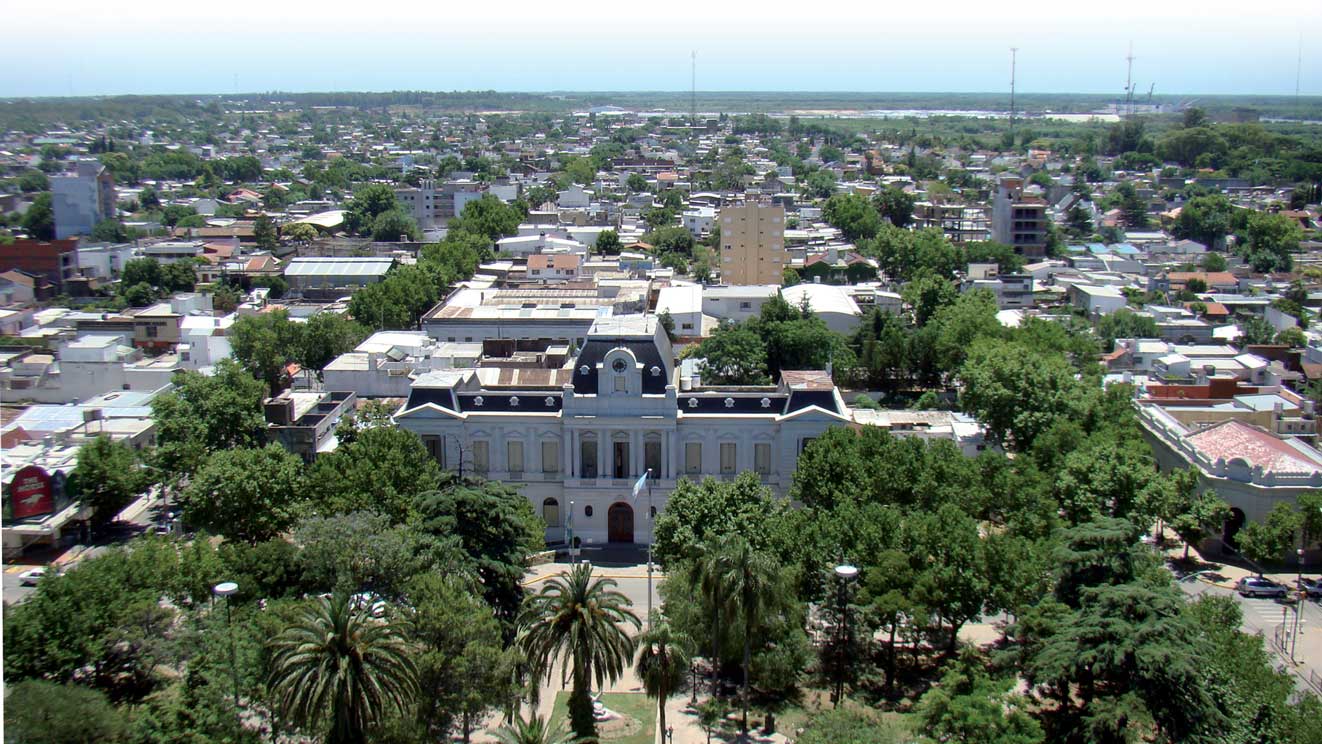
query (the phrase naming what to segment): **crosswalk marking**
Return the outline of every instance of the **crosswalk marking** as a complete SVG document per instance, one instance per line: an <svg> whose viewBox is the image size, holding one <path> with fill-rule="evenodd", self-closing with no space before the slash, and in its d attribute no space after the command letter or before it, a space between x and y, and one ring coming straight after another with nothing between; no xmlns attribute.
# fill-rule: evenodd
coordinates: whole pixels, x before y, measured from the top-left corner
<svg viewBox="0 0 1322 744"><path fill-rule="evenodd" d="M1262 625L1273 625L1282 623L1282 614L1283 608L1288 618L1290 610L1287 606L1279 604L1272 600L1266 599L1246 599L1241 602L1241 606L1245 615L1251 615Z"/></svg>

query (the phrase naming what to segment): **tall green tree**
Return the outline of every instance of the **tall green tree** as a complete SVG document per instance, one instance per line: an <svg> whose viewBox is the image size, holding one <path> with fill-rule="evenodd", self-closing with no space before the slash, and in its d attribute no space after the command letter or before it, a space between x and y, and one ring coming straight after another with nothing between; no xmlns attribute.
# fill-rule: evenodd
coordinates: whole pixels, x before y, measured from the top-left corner
<svg viewBox="0 0 1322 744"><path fill-rule="evenodd" d="M337 592L332 598L312 600L296 620L271 641L270 687L280 713L296 724L324 734L327 744L366 744L372 731L390 716L408 709L417 697L417 676L412 647L395 621L375 619L369 606L352 602L347 594Z"/></svg>
<svg viewBox="0 0 1322 744"><path fill-rule="evenodd" d="M534 513L531 503L516 487L494 481L465 483L451 483L446 488L421 495L416 506L420 528L434 536L457 538L459 545L477 570L487 600L502 621L513 622L523 598L522 580L529 555L542 548L545 523Z"/></svg>
<svg viewBox="0 0 1322 744"><path fill-rule="evenodd" d="M735 323L727 320L723 322L697 348L694 354L703 360L702 370L710 383L717 384L749 385L766 383L766 374L767 356L765 342L754 327L745 323Z"/></svg>
<svg viewBox="0 0 1322 744"><path fill-rule="evenodd" d="M756 551L749 542L740 538L735 538L722 548L727 555L727 565L720 579L724 586L724 591L737 608L742 628L743 660L743 679L741 696L742 710L741 729L748 732L748 713L750 702L750 674L754 636L767 621L770 610L775 607L778 592L785 588L779 584L780 569L768 554Z"/></svg>
<svg viewBox="0 0 1322 744"><path fill-rule="evenodd" d="M835 194L828 199L823 207L822 216L828 223L839 229L846 240L852 241L875 237L881 226L881 217L865 197L855 194Z"/></svg>
<svg viewBox="0 0 1322 744"><path fill-rule="evenodd" d="M420 723L432 737L449 737L456 727L465 743L485 711L506 706L517 694L512 682L516 651L505 646L500 625L485 602L458 576L427 572L417 576L408 587L411 610L409 632L422 650L417 657L420 689L426 693L418 699L417 714Z"/></svg>
<svg viewBox="0 0 1322 744"><path fill-rule="evenodd" d="M319 313L309 318L297 334L298 347L297 358L300 364L306 369L314 370L319 380L323 378L324 369L340 355L350 352L367 337L368 331L366 327L342 315L334 313Z"/></svg>
<svg viewBox="0 0 1322 744"><path fill-rule="evenodd" d="M615 230L607 229L599 233L595 246L596 251L604 255L618 255L623 247L618 234ZM638 176L638 174L632 174L632 176Z"/></svg>
<svg viewBox="0 0 1322 744"><path fill-rule="evenodd" d="M1284 502L1277 502L1264 519L1249 522L1237 536L1241 552L1256 564L1261 574L1263 564L1280 561L1297 546L1298 539L1297 534L1303 524L1302 517L1291 504Z"/></svg>
<svg viewBox="0 0 1322 744"><path fill-rule="evenodd" d="M658 700L659 731L665 732L667 728L666 717L666 705L668 700L683 684L690 665L691 643L687 637L676 631L664 620L654 615L655 624L636 639L639 652L635 669L647 695Z"/></svg>
<svg viewBox="0 0 1322 744"><path fill-rule="evenodd" d="M556 661L560 660L562 672L567 670L573 679L569 707L572 730L580 737L596 738L596 724L593 716L590 688L593 683L600 687L619 678L631 658L634 644L624 626L640 627L639 619L630 609L631 601L614 588L617 582L610 579L594 579L591 565L577 564L570 572L549 579L537 594L528 598L520 617L519 647L532 666L534 678L545 676L550 681Z"/></svg>
<svg viewBox="0 0 1322 744"><path fill-rule="evenodd" d="M360 234L370 233L378 216L399 208L398 200L394 190L389 184L371 183L355 190L345 215L345 227L352 232Z"/></svg>
<svg viewBox="0 0 1322 744"><path fill-rule="evenodd" d="M960 397L962 407L986 426L993 437L1020 450L1028 450L1037 436L1051 426L1058 418L1070 415L1078 402L1079 386L1071 366L1059 356L1036 353L1020 345L983 341L974 345L959 373L963 388Z"/></svg>
<svg viewBox="0 0 1322 744"><path fill-rule="evenodd" d="M887 185L873 195L873 204L876 210L893 225L898 228L906 228L912 221L912 214L916 198L902 189L892 185Z"/></svg>
<svg viewBox="0 0 1322 744"><path fill-rule="evenodd" d="M1249 213L1242 230L1237 233L1240 239L1237 251L1241 253L1254 271L1261 272L1289 271L1293 264L1293 254L1299 250L1299 244L1303 237L1303 232L1297 221L1282 215L1255 211Z"/></svg>
<svg viewBox="0 0 1322 744"><path fill-rule="evenodd" d="M254 239L259 249L269 251L275 250L278 246L278 235L277 230L271 218L264 215L254 219L253 228Z"/></svg>
<svg viewBox="0 0 1322 744"><path fill-rule="evenodd" d="M189 371L175 374L173 390L157 397L152 402L153 416L156 422L157 445L152 462L161 482L174 483L180 477L194 472L209 453L226 448L260 446L265 440L265 420L262 413L263 386L233 360L221 360L211 376Z"/></svg>
<svg viewBox="0 0 1322 744"><path fill-rule="evenodd" d="M1026 709L1026 699L1012 691L1015 685L1013 678L994 679L979 668L976 661L962 659L944 674L939 685L934 686L919 700L916 711L925 733L936 742L960 742L964 744L1037 744L1046 740L1041 727Z"/></svg>
<svg viewBox="0 0 1322 744"><path fill-rule="evenodd" d="M271 312L240 317L230 328L229 336L234 356L251 374L264 382L271 396L277 395L284 386L287 364L298 356L303 328L289 320L287 311L279 309Z"/></svg>
<svg viewBox="0 0 1322 744"><path fill-rule="evenodd" d="M92 689L72 684L60 684L43 680L27 680L11 686L5 700L5 741L18 742L42 742L46 744L91 744L95 742L111 743L121 741L127 727L123 714L111 705L104 694Z"/></svg>
<svg viewBox="0 0 1322 744"><path fill-rule="evenodd" d="M34 239L44 241L55 240L55 223L52 198L50 192L42 192L35 197L23 215L21 222L23 229Z"/></svg>
<svg viewBox="0 0 1322 744"><path fill-rule="evenodd" d="M315 504L324 515L370 510L385 515L398 524L416 512L420 495L437 489L440 484L440 468L417 435L409 431L392 427L375 427L359 431L352 441L339 447L336 451L318 457L308 475L308 486Z"/></svg>
<svg viewBox="0 0 1322 744"><path fill-rule="evenodd" d="M1192 198L1182 206L1179 214L1172 227L1172 234L1177 238L1193 240L1206 246L1211 250L1216 250L1221 248L1227 235L1231 232L1235 209L1226 196L1219 194L1211 194Z"/></svg>
<svg viewBox="0 0 1322 744"><path fill-rule="evenodd" d="M683 478L669 496L667 509L657 515L655 532L654 554L659 562L668 565L695 558L707 553L710 542L719 536L743 534L761 548L768 547L772 520L786 508L762 482L755 472L743 472L733 482L709 478L697 483Z"/></svg>
<svg viewBox="0 0 1322 744"><path fill-rule="evenodd" d="M376 216L372 223L371 235L373 240L382 242L415 241L421 239L421 232L411 215L400 209L392 209Z"/></svg>
<svg viewBox="0 0 1322 744"><path fill-rule="evenodd" d="M1230 507L1213 490L1200 488L1195 472L1174 473L1169 483L1171 494L1167 512L1162 516L1185 544L1184 560L1188 560L1191 546L1199 542L1209 533L1219 530L1230 516Z"/></svg>
<svg viewBox="0 0 1322 744"><path fill-rule="evenodd" d="M185 523L232 540L256 543L274 538L292 525L300 505L307 498L303 486L303 461L277 444L270 444L263 448L236 448L217 452L208 458L180 495L179 501Z"/></svg>
<svg viewBox="0 0 1322 744"><path fill-rule="evenodd" d="M504 237L516 234L518 226L527 214L516 205L506 204L493 194L489 193L467 203L459 216L450 222L449 229L466 231L475 234L485 236L492 242Z"/></svg>
<svg viewBox="0 0 1322 744"><path fill-rule="evenodd" d="M141 492L147 483L137 452L125 442L117 442L105 435L98 435L78 451L78 461L70 480L70 489L81 496L84 506L92 509L91 522L100 527L109 522Z"/></svg>

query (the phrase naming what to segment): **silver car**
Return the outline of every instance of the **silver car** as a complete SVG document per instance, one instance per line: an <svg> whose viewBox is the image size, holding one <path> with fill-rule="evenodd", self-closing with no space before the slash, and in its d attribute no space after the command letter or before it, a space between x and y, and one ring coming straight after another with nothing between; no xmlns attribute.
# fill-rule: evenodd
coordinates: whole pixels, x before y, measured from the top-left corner
<svg viewBox="0 0 1322 744"><path fill-rule="evenodd" d="M1283 598L1287 595L1286 587L1265 577L1247 576L1239 580L1236 585L1236 589L1241 596L1248 597Z"/></svg>

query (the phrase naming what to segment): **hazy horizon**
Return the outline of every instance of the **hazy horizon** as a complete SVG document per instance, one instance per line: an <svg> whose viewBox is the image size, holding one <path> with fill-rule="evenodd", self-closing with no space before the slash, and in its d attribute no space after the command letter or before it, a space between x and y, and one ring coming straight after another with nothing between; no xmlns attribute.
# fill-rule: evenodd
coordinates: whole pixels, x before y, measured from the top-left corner
<svg viewBox="0 0 1322 744"><path fill-rule="evenodd" d="M8 42L0 51L5 69L24 72L0 78L0 97L420 90L436 91L571 92L686 91L690 88L690 51L696 51L698 91L789 92L995 93L1009 90L1011 46L1018 47L1017 88L1020 93L1123 95L1128 47L1133 43L1135 94L1198 95L1294 95L1297 78L1302 95L1322 95L1322 4L1313 0L1284 0L1265 14L1227 0L1180 0L1159 5L1133 0L1118 0L1105 8L1061 7L1045 0L1025 0L1009 11L982 3L946 2L936 14L926 7L886 8L870 5L809 15L802 4L771 1L754 11L686 0L673 0L657 18L638 8L618 8L605 0L583 0L572 15L532 3L502 4L497 15L484 7L404 3L393 5L389 16L340 14L313 0L288 0L275 6L240 0L222 9L140 0L128 15L102 3L74 0L61 6L65 27L53 31L49 9L29 4L7 9Z"/></svg>

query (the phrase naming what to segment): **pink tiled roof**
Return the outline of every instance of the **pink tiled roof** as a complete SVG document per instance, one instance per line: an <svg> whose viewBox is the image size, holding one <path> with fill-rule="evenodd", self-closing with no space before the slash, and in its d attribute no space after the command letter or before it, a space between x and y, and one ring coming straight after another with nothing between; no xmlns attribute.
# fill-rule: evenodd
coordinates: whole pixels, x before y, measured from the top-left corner
<svg viewBox="0 0 1322 744"><path fill-rule="evenodd" d="M1268 433L1260 428L1235 420L1229 420L1210 427L1188 437L1188 441L1198 450L1213 460L1224 459L1228 461L1238 458L1244 460L1251 467L1261 466L1266 472L1287 473L1310 473L1322 471L1322 454L1305 447L1297 447Z"/></svg>

